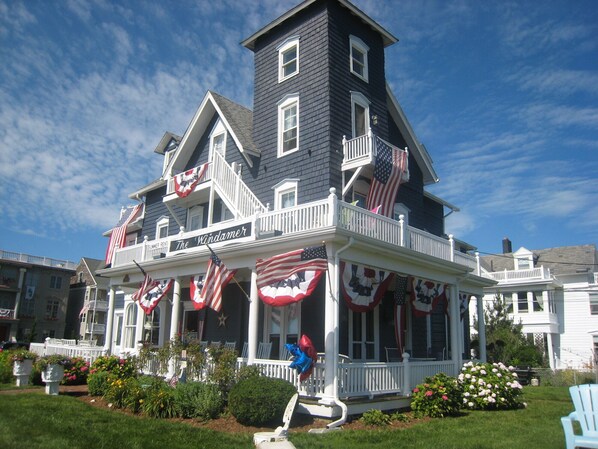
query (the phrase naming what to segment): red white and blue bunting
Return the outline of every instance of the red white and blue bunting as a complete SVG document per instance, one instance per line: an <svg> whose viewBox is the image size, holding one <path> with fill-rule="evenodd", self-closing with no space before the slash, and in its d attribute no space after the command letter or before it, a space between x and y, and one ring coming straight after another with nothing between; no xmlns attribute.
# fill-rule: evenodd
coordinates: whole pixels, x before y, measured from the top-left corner
<svg viewBox="0 0 598 449"><path fill-rule="evenodd" d="M417 316L425 316L431 314L437 302L441 299L446 297L447 285L432 281L419 278L413 278L411 292L411 300L414 314Z"/></svg>
<svg viewBox="0 0 598 449"><path fill-rule="evenodd" d="M184 172L178 174L174 177L174 181L175 191L178 196L182 198L187 196L192 193L196 186L202 179L207 169L208 163L205 163L199 167L195 167L191 169Z"/></svg>
<svg viewBox="0 0 598 449"><path fill-rule="evenodd" d="M468 311L469 307L469 302L471 298L472 295L471 295L467 293L459 292L460 315L460 317L462 321L464 317Z"/></svg>
<svg viewBox="0 0 598 449"><path fill-rule="evenodd" d="M286 306L293 303L298 302L311 295L316 287L320 278L324 271L320 270L308 270L295 273L287 279L270 284L259 288L259 295L263 302L271 306L278 307Z"/></svg>
<svg viewBox="0 0 598 449"><path fill-rule="evenodd" d="M375 308L380 301L394 277L394 273L360 265L341 261L340 266L342 275L341 280L341 290L348 307L355 312L366 312Z"/></svg>
<svg viewBox="0 0 598 449"><path fill-rule="evenodd" d="M143 293L138 296L139 305L148 316L153 311L160 301L169 291L174 283L174 279L164 279L160 280L152 281L148 288Z"/></svg>
<svg viewBox="0 0 598 449"><path fill-rule="evenodd" d="M394 314L395 336L399 355L402 355L405 349L407 314L407 301L406 299L409 277L396 274L395 279L394 306Z"/></svg>

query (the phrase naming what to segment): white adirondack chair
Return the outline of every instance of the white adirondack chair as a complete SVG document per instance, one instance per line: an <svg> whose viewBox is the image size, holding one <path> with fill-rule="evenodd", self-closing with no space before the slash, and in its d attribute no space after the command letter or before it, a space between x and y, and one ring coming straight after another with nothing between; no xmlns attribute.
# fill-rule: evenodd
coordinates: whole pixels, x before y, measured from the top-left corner
<svg viewBox="0 0 598 449"><path fill-rule="evenodd" d="M573 386L569 389L575 410L567 416L561 418L565 436L567 449L582 448L598 448L598 384L586 384ZM581 430L581 434L575 434L573 424L574 420L579 423Z"/></svg>
<svg viewBox="0 0 598 449"><path fill-rule="evenodd" d="M278 427L272 432L259 432L254 434L254 444L259 448L271 447L273 448L278 447L282 448L287 447L295 447L286 443L288 439L288 429L290 425L291 419L298 401L298 395L296 392L291 398L288 403L283 416L283 425ZM286 444L275 444L276 443L284 443Z"/></svg>

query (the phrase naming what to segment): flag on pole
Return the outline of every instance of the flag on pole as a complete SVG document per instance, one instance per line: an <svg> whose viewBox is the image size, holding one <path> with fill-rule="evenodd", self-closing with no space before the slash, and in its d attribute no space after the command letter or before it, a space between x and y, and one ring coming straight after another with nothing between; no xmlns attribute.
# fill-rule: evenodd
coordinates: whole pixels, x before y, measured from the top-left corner
<svg viewBox="0 0 598 449"><path fill-rule="evenodd" d="M89 311L90 307L90 302L86 302L82 308L79 313L79 318L81 318L83 314L84 314Z"/></svg>
<svg viewBox="0 0 598 449"><path fill-rule="evenodd" d="M112 229L105 257L105 262L107 265L112 263L112 257L117 244L119 248L124 248L126 241L127 227L138 215L143 208L143 204L137 204L136 206L127 208L121 217L118 224Z"/></svg>
<svg viewBox="0 0 598 449"><path fill-rule="evenodd" d="M174 178L174 185L176 194L180 197L183 198L189 195L195 189L196 185L200 182L204 175L207 169L208 163L205 163L199 167L195 167L191 169L181 173L177 174Z"/></svg>
<svg viewBox="0 0 598 449"><path fill-rule="evenodd" d="M403 174L407 169L407 152L394 147L378 137L375 137L377 154L376 154L374 171L366 203L367 210L372 210L380 206L380 209L376 212L387 217L392 217L393 213L393 209L397 193Z"/></svg>
<svg viewBox="0 0 598 449"><path fill-rule="evenodd" d="M327 269L328 263L325 244L320 246L304 248L281 254L265 259L257 259L256 263L257 281L257 285L258 289L290 278L294 274L304 270L322 271Z"/></svg>
<svg viewBox="0 0 598 449"><path fill-rule="evenodd" d="M399 355L402 355L405 349L405 341L407 309L407 303L406 298L408 283L408 276L404 276L397 274L395 278L394 306L395 336Z"/></svg>
<svg viewBox="0 0 598 449"><path fill-rule="evenodd" d="M190 285L190 295L195 309L200 310L207 306L211 308L216 312L220 312L222 305L222 291L232 278L237 270L229 270L212 249L208 246L212 254L210 258L205 276L201 277L192 277Z"/></svg>
<svg viewBox="0 0 598 449"><path fill-rule="evenodd" d="M134 294L132 298L134 301L138 301L139 306L140 306L148 316L158 304L163 297L168 293L174 283L174 279L167 279L152 281L150 277L147 274L139 290Z"/></svg>

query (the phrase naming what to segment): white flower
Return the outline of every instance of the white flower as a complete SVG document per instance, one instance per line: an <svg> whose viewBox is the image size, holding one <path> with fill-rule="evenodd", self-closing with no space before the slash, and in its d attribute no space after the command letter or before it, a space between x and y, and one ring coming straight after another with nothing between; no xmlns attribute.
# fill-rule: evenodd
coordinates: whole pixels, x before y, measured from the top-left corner
<svg viewBox="0 0 598 449"><path fill-rule="evenodd" d="M461 372L461 375L460 373L458 377L459 381L463 382L462 381L464 380L464 376Z"/></svg>
<svg viewBox="0 0 598 449"><path fill-rule="evenodd" d="M470 396L470 393L469 392L465 392L464 394L464 398L465 396L466 398Z"/></svg>
<svg viewBox="0 0 598 449"><path fill-rule="evenodd" d="M497 377L500 377L498 378L502 377L502 374L501 373L497 373Z"/></svg>
<svg viewBox="0 0 598 449"><path fill-rule="evenodd" d="M497 373L498 371L498 369L494 368L492 370L493 373Z"/></svg>
<svg viewBox="0 0 598 449"><path fill-rule="evenodd" d="M474 405L473 402L468 402L468 405L471 409Z"/></svg>
<svg viewBox="0 0 598 449"><path fill-rule="evenodd" d="M470 385L469 389L470 387L470 390L474 390L475 388L475 386L474 385Z"/></svg>
<svg viewBox="0 0 598 449"><path fill-rule="evenodd" d="M465 373L465 378L468 379L470 379L472 377L471 374L467 373L466 375Z"/></svg>
<svg viewBox="0 0 598 449"><path fill-rule="evenodd" d="M483 369L479 372L483 375L486 375L487 374L485 370Z"/></svg>

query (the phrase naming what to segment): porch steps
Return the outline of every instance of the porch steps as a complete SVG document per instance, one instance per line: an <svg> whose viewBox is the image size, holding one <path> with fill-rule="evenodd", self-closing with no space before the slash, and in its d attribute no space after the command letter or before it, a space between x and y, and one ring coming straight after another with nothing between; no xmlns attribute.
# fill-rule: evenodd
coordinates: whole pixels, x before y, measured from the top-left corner
<svg viewBox="0 0 598 449"><path fill-rule="evenodd" d="M347 406L348 412L348 416L355 415L360 415L369 410L374 409L378 409L384 411L410 409L411 397L391 394L391 395L376 396L370 399L369 397L359 397L348 399L339 399ZM337 418L341 416L342 412L339 406L332 403L324 403L315 398L305 397L300 397L297 412L323 418Z"/></svg>

